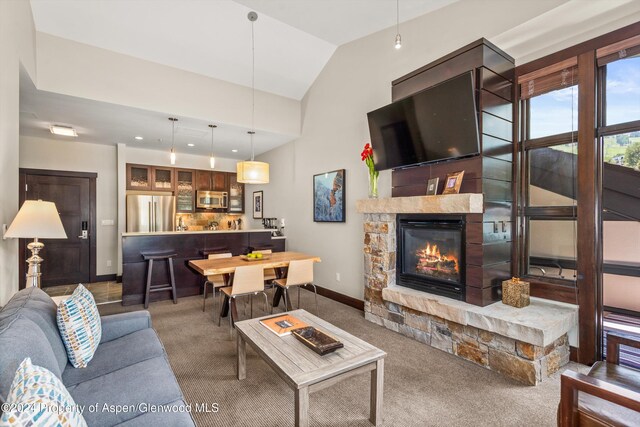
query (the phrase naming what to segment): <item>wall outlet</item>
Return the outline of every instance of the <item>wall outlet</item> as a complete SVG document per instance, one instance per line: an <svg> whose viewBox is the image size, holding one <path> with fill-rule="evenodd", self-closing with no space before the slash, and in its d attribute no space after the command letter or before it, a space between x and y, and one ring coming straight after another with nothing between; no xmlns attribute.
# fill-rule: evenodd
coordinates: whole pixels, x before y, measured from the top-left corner
<svg viewBox="0 0 640 427"><path fill-rule="evenodd" d="M106 262L106 266L109 267L113 266L112 265L112 260L107 260Z"/></svg>
<svg viewBox="0 0 640 427"><path fill-rule="evenodd" d="M336 281L339 282L341 281L341 277L340 273L336 273Z"/></svg>

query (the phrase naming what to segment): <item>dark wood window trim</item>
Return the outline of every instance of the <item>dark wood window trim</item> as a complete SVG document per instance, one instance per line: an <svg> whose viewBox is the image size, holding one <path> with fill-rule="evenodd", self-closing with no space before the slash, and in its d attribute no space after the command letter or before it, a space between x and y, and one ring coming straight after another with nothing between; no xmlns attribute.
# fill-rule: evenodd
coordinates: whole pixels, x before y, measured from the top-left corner
<svg viewBox="0 0 640 427"><path fill-rule="evenodd" d="M601 248L601 218L602 214L601 197L602 171L598 163L601 156L598 138L610 134L622 133L627 130L637 130L638 123L633 122L598 128L596 124L602 124L601 117L596 121L596 100L602 106L602 96L596 97L596 81L599 77L596 72L597 65L596 50L601 64L606 63L619 47L626 48L634 42L625 40L637 38L640 34L639 22L516 67L516 78L569 60L574 57L578 57L579 104L578 138L581 142L578 146L578 216L578 246L577 263L579 271L577 281L580 324L578 362L589 364L601 358L602 299L601 282L603 266ZM561 284L541 282L532 282L531 295L562 301L570 302L575 289ZM517 159L514 163L514 177L522 183L525 171L522 165L522 142L527 138L521 132L526 112L515 102L515 112L520 121L519 131L514 129L514 154ZM522 259L521 246L516 243L514 247L514 272L520 271ZM523 206L522 186L515 185L513 195L519 206ZM524 227L521 209L516 214L519 240L521 239ZM514 85L514 99L520 99L520 85Z"/></svg>

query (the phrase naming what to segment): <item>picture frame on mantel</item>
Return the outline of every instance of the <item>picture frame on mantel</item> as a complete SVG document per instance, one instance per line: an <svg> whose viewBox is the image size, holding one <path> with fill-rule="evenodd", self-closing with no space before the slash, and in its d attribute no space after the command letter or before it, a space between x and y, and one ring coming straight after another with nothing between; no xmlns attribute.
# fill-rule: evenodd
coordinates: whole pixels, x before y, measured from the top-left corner
<svg viewBox="0 0 640 427"><path fill-rule="evenodd" d="M464 170L458 172L450 173L448 174L445 182L444 189L442 195L452 194L458 194L460 190L464 174Z"/></svg>
<svg viewBox="0 0 640 427"><path fill-rule="evenodd" d="M437 195L438 186L439 182L439 178L437 176L436 178L432 178L428 180L427 187L426 195Z"/></svg>
<svg viewBox="0 0 640 427"><path fill-rule="evenodd" d="M263 195L263 191L254 191L253 194L253 218L256 219L262 219L263 217L263 210L264 206Z"/></svg>
<svg viewBox="0 0 640 427"><path fill-rule="evenodd" d="M313 176L313 184L314 222L346 222L346 206L345 202L346 188L346 173L345 169L341 169L319 174Z"/></svg>

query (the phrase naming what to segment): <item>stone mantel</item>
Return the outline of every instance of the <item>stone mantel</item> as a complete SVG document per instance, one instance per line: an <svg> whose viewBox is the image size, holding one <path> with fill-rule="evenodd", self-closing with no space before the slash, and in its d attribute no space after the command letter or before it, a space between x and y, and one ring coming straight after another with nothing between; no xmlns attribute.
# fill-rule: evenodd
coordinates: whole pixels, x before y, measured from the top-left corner
<svg viewBox="0 0 640 427"><path fill-rule="evenodd" d="M437 214L462 214L483 213L483 194L473 193L466 193L462 194L438 195L424 196L398 197L375 199L365 199L356 201L356 208L358 213L389 214L414 213Z"/></svg>
<svg viewBox="0 0 640 427"><path fill-rule="evenodd" d="M532 297L530 306L522 308L516 308L497 302L484 308L445 297L398 286L390 286L382 290L383 299L418 311L452 321L463 326L470 326L537 346L544 347L552 343L577 326L578 314L578 306Z"/></svg>

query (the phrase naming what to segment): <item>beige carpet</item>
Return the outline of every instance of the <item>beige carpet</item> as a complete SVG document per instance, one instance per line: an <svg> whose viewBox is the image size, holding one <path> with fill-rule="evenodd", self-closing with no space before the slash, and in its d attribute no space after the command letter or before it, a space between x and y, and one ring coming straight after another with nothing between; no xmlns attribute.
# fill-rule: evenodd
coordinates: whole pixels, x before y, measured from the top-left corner
<svg viewBox="0 0 640 427"><path fill-rule="evenodd" d="M554 377L535 387L525 386L451 355L412 340L366 321L362 312L319 296L321 317L387 352L385 367L384 426L556 426L556 410L559 398L559 376ZM167 301L152 304L150 308L154 325L164 344L174 371L187 401L192 404L201 403L218 404L219 413L193 413L198 426L293 426L293 391L248 347L247 378L239 382L235 377L235 337L231 342L227 322L220 327L212 321L212 304L209 298L206 313L201 312L201 299L197 297L181 298L176 306ZM365 374L349 379L310 396L310 426L369 426L369 376ZM302 307L315 314L311 292L302 291ZM122 306L101 306L101 312L122 311ZM261 314L262 306L256 297L254 315ZM573 364L572 369L584 368ZM129 311L140 307L123 308Z"/></svg>

